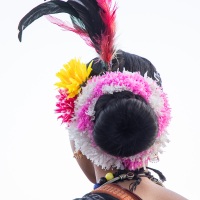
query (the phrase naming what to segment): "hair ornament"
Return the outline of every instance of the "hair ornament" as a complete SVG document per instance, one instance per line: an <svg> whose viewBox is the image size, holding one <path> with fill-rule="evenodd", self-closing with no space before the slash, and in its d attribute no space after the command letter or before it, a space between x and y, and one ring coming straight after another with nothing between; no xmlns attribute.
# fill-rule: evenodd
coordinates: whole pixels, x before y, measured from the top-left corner
<svg viewBox="0 0 200 200"><path fill-rule="evenodd" d="M62 118L62 123L65 122L69 123L74 112L74 102L77 96L80 92L83 85L84 86L85 85L92 70L91 66L92 62L87 66L78 59L72 59L66 64L63 65L64 69L62 68L56 75L60 80L61 81L55 84L59 89L59 95L56 96L59 101L56 105L57 106L56 113L61 113L61 115L57 118Z"/></svg>
<svg viewBox="0 0 200 200"><path fill-rule="evenodd" d="M91 66L92 64L92 62L90 63L88 67L78 59L72 59L66 64L64 64L64 69L61 69L56 75L59 79L60 77L60 82L56 83L55 85L59 87L57 88L63 88L67 90L68 98L72 98L79 94L82 85L86 84L86 82L92 70Z"/></svg>
<svg viewBox="0 0 200 200"><path fill-rule="evenodd" d="M166 129L169 123L170 119L170 110L167 98L161 87L157 85L156 81L150 78L145 74L144 78L137 72L132 73L127 71L121 72L118 71L114 72L107 72L101 76L94 76L89 78L85 87L82 87L81 91L76 97L74 101L74 109L70 114L70 121L68 124L67 128L69 132L70 139L74 140L75 144L76 151L81 150L82 153L95 164L104 168L109 169L114 164L117 169L123 169L125 165L129 170L133 170L142 167L146 167L148 162L154 158L158 153L162 153L162 149L165 145L169 141L167 137L167 131ZM102 151L95 143L93 139L94 118L95 116L94 108L97 101L100 96L104 94L112 94L115 92L126 91L124 90L130 91L144 98L148 104L152 107L156 114L158 119L159 128L155 142L149 149L137 154L137 155L125 158L121 158L110 155ZM61 114L66 116L69 114L67 112Z"/></svg>
<svg viewBox="0 0 200 200"><path fill-rule="evenodd" d="M48 1L39 5L34 8L22 18L19 24L18 28L19 32L18 37L21 42L22 38L22 34L23 30L33 22L39 18L45 15L50 22L59 26L64 30L71 31L77 34L85 41L87 45L93 47L98 54L101 60L105 62L108 66L113 57L115 52L114 41L116 30L115 22L116 14L116 3L112 4L112 0L70 0L66 1L56 0L51 0L53 1ZM59 13L65 13L70 14L71 24L66 22L51 15L52 14L57 14Z"/></svg>

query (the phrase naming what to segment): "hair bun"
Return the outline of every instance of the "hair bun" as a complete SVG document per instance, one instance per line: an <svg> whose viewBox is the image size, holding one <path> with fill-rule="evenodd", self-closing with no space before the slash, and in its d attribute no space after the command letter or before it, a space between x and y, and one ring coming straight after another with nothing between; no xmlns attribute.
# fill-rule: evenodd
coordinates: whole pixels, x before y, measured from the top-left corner
<svg viewBox="0 0 200 200"><path fill-rule="evenodd" d="M105 94L99 98L95 106L95 123L94 130L93 134L95 143L103 150L109 154L120 157L125 157L132 156L149 148L154 142L157 134L158 128L157 118L155 113L142 97L135 95L129 91L124 91L120 92L116 92L112 94Z"/></svg>

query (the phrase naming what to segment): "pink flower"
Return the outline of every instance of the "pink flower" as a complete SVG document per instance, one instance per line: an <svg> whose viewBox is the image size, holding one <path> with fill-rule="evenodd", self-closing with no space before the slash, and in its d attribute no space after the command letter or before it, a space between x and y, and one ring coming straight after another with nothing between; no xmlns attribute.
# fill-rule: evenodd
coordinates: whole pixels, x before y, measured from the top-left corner
<svg viewBox="0 0 200 200"><path fill-rule="evenodd" d="M56 104L57 109L54 111L57 113L61 113L61 115L57 118L59 119L61 118L62 119L62 123L67 123L68 125L71 121L72 116L73 118L74 112L74 102L76 98L77 97L69 98L68 97L67 90L61 90L60 88L59 93L60 94L55 97L59 100L58 101Z"/></svg>

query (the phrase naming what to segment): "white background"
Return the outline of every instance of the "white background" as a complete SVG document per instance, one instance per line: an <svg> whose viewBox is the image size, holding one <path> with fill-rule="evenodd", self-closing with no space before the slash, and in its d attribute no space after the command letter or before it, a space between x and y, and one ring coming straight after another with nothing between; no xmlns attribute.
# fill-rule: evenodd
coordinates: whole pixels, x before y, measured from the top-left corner
<svg viewBox="0 0 200 200"><path fill-rule="evenodd" d="M91 190L93 186L84 176L76 164L69 145L67 132L58 120L54 112L56 100L55 95L57 94L54 84L57 80L55 74L67 61L76 56L87 62L96 55L93 49L89 47L77 36L72 33L61 31L60 28L48 22L43 16L24 31L21 44L17 38L17 27L20 20L25 14L35 6L43 2L38 0L1 1L0 24L0 122L0 200L68 200L78 197ZM169 129L171 141L165 149L165 153L160 156L160 162L151 166L162 171L167 178L165 186L181 194L191 200L198 200L199 186L198 182L199 176L199 153L200 149L199 136L199 125L200 101L199 90L200 80L199 76L200 60L200 0L170 0L166 1L154 0L143 0L139 1L133 0L118 0L117 25L118 29L116 43L119 48L147 58L156 66L162 77L164 89L168 96L172 111L172 119ZM68 18L67 13L64 17Z"/></svg>

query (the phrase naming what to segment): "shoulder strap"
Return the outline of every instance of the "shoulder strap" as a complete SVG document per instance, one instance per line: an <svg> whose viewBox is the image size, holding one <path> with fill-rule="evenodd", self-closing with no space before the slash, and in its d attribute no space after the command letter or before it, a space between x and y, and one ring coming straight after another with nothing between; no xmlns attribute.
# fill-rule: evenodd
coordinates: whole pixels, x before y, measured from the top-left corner
<svg viewBox="0 0 200 200"><path fill-rule="evenodd" d="M114 184L107 184L105 185L104 185L92 191L92 193L105 193L110 195L120 200L143 200L140 197L133 193L125 189L118 185Z"/></svg>

